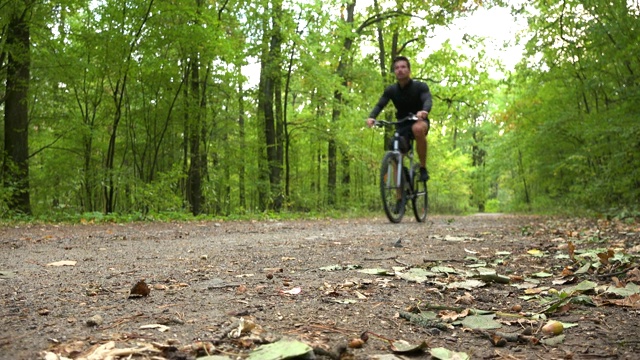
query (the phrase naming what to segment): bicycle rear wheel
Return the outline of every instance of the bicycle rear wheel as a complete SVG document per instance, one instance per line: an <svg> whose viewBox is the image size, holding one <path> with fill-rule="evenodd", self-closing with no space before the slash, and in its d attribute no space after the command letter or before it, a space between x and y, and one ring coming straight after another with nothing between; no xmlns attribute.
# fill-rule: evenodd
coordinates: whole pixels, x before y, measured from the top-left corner
<svg viewBox="0 0 640 360"><path fill-rule="evenodd" d="M428 200L427 181L420 181L419 177L420 171L420 166L416 164L413 169L413 185L414 195L412 198L412 204L413 210L415 217L418 222L424 222L427 216Z"/></svg>
<svg viewBox="0 0 640 360"><path fill-rule="evenodd" d="M406 196L403 190L403 186L405 180L404 176L400 176L400 182L398 182L398 156L392 152L387 152L382 160L380 174L380 189L384 210L389 220L394 223L399 223L401 220L405 212Z"/></svg>

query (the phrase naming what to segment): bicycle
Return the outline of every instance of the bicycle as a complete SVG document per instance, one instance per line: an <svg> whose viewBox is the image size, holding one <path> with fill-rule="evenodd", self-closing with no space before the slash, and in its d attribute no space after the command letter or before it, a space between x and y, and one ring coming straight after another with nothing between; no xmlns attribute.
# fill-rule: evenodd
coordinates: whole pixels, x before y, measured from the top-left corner
<svg viewBox="0 0 640 360"><path fill-rule="evenodd" d="M384 210L389 220L393 223L399 223L403 218L408 200L411 200L415 217L418 222L424 222L427 216L428 198L427 182L419 179L420 163L414 162L413 149L413 135L406 138L402 137L396 130L392 138L392 148L386 152L381 162L380 179L380 189ZM375 120L374 125L380 127L398 125L408 121L413 122L419 120L414 114L403 119L393 122L381 120ZM408 159L408 166L404 165L405 159Z"/></svg>

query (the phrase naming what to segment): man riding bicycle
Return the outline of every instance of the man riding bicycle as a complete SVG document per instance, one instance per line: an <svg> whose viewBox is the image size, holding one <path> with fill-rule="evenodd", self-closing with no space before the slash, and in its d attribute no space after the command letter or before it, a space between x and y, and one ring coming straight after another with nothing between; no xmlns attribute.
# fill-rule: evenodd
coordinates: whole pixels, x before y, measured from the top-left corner
<svg viewBox="0 0 640 360"><path fill-rule="evenodd" d="M426 168L427 150L427 136L430 126L428 115L431 110L432 104L432 97L428 85L423 82L411 79L411 71L409 59L403 56L398 56L393 61L393 68L397 83L387 86L382 95L375 106L372 110L367 121L369 127L373 126L376 118L391 99L396 109L396 118L401 119L406 117L411 114L415 114L419 120L412 123L405 123L398 126L397 130L400 135L407 138L412 134L416 144L416 149L421 167L420 170L420 181L426 181L430 178Z"/></svg>

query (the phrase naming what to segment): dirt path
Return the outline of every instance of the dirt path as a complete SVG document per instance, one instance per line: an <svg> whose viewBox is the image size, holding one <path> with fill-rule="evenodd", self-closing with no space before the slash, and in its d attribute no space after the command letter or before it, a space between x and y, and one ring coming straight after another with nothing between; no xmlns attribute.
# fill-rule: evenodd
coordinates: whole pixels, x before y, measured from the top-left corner
<svg viewBox="0 0 640 360"><path fill-rule="evenodd" d="M589 359L598 358L635 359L640 352L639 323L640 296L635 290L640 282L637 253L640 245L640 225L629 223L501 215L429 218L428 224L389 224L384 218L345 220L165 223L142 223L119 225L49 225L0 228L0 359L45 359L55 359L57 355L74 358L97 355L111 341L123 353L138 358L192 359L206 354L204 350L233 359L249 354L262 344L277 344L281 338L297 339L315 349L316 358L392 359L406 356L392 351L389 340L429 345L411 358L431 359L430 349L441 348L465 353L474 359ZM563 339L544 336L534 315L546 311L547 317L564 322ZM150 289L148 296L131 296L132 286L143 278ZM364 333L370 334L361 348L343 348ZM562 290L578 284L585 286L561 298ZM496 325L497 329L478 330L471 320L481 320L481 326ZM481 318L464 309L486 310L491 314ZM408 321L412 315L421 316L422 322ZM244 330L237 324L240 319L246 320Z"/></svg>

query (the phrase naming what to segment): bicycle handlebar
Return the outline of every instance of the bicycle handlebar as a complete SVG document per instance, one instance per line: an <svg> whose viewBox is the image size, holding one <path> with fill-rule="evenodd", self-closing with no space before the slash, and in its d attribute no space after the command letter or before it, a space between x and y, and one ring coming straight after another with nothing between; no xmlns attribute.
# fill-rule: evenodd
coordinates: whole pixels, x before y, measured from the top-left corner
<svg viewBox="0 0 640 360"><path fill-rule="evenodd" d="M413 121L417 121L418 117L414 114L410 114L410 115L404 118L397 121L389 122L391 121L379 120L375 119L373 125L376 126L380 127L385 126L398 125L406 122Z"/></svg>

